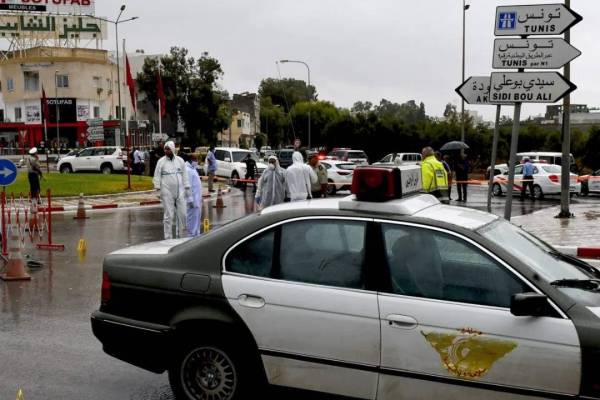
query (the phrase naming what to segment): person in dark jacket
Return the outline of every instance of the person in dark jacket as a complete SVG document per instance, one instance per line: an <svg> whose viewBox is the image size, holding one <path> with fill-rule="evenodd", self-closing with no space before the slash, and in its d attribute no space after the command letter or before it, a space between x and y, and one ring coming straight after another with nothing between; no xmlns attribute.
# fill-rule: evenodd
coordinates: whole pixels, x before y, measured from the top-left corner
<svg viewBox="0 0 600 400"><path fill-rule="evenodd" d="M470 169L470 164L465 154L461 154L455 164L454 168L457 182L458 194L458 202L467 202L468 190L468 184Z"/></svg>
<svg viewBox="0 0 600 400"><path fill-rule="evenodd" d="M248 154L244 160L245 166L246 164L246 169L245 180L251 180L256 181L253 183L254 191L256 193L257 186L256 179L258 171L256 161L253 159L251 154ZM244 182L242 186L242 190L246 190L248 182Z"/></svg>

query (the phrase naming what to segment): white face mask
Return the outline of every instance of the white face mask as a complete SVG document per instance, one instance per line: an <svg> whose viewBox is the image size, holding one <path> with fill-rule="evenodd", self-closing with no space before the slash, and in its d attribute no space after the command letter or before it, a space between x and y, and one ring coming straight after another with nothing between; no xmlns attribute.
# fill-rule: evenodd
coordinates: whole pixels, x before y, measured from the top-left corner
<svg viewBox="0 0 600 400"><path fill-rule="evenodd" d="M197 161L193 161L191 164L193 168L197 169L198 167L198 163Z"/></svg>
<svg viewBox="0 0 600 400"><path fill-rule="evenodd" d="M274 170L275 169L275 165L271 163L269 163L268 167L270 170Z"/></svg>

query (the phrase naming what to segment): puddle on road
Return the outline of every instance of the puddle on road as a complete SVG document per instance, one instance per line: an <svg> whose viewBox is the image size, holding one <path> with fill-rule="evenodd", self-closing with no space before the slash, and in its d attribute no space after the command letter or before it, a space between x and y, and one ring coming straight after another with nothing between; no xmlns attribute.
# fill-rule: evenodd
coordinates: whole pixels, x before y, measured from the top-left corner
<svg viewBox="0 0 600 400"><path fill-rule="evenodd" d="M589 221L594 221L600 219L600 211L588 211L584 213L584 215L585 219Z"/></svg>

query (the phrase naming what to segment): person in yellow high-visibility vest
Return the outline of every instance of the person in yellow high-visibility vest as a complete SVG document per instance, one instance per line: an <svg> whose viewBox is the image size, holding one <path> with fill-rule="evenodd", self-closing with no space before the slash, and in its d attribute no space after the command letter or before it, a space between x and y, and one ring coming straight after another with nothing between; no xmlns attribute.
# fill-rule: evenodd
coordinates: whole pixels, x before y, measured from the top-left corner
<svg viewBox="0 0 600 400"><path fill-rule="evenodd" d="M435 156L434 148L426 147L422 151L422 161L421 165L422 177L423 191L432 195L439 199L445 199L447 196L449 187L448 182L448 175L443 165Z"/></svg>

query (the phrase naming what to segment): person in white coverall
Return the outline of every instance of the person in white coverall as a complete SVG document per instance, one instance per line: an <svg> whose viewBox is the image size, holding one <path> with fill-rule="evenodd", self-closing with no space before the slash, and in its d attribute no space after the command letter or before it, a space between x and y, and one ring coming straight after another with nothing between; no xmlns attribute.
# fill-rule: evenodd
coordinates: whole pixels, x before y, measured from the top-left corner
<svg viewBox="0 0 600 400"><path fill-rule="evenodd" d="M173 239L173 226L177 227L175 235L178 238L183 237L183 231L186 224L186 199L190 189L190 185L187 171L184 160L175 154L176 149L173 142L170 141L165 144L164 149L165 155L157 163L153 180L154 187L158 192L164 208L164 235L165 239Z"/></svg>
<svg viewBox="0 0 600 400"><path fill-rule="evenodd" d="M200 223L202 208L202 186L200 177L197 171L198 163L195 155L191 155L186 162L186 166L191 189L189 195L186 200L187 202L187 229L190 237L197 237L200 233Z"/></svg>
<svg viewBox="0 0 600 400"><path fill-rule="evenodd" d="M298 152L294 152L292 156L293 163L286 171L286 183L288 195L292 202L305 200L312 198L311 191L312 185L318 183L318 178L315 172L309 165L305 164L302 155Z"/></svg>

